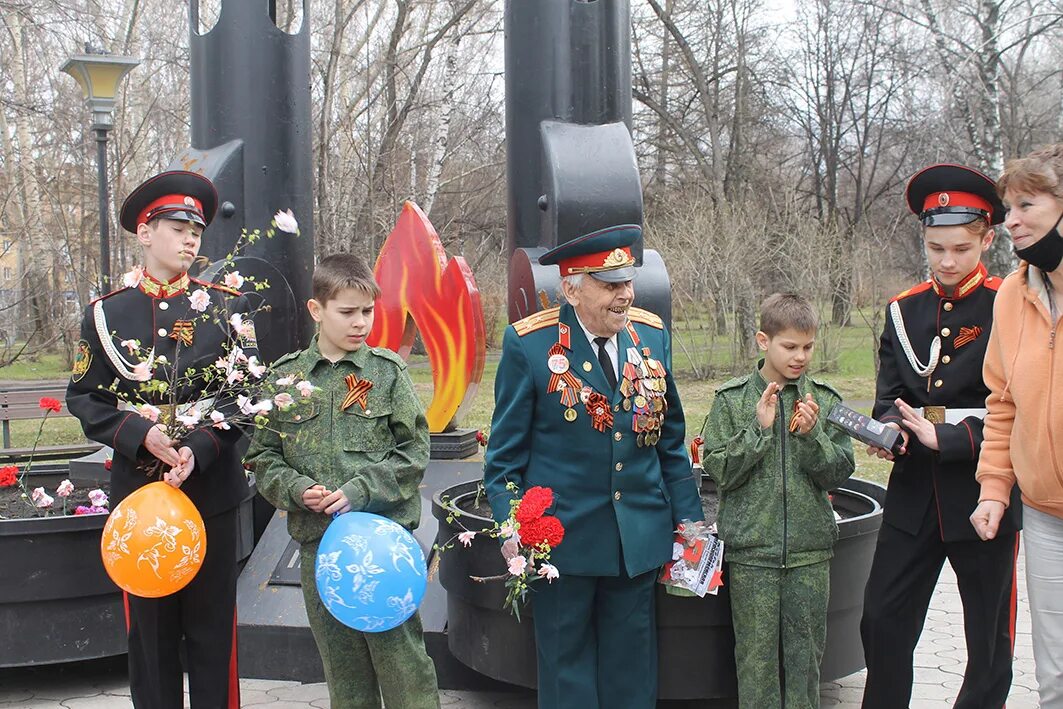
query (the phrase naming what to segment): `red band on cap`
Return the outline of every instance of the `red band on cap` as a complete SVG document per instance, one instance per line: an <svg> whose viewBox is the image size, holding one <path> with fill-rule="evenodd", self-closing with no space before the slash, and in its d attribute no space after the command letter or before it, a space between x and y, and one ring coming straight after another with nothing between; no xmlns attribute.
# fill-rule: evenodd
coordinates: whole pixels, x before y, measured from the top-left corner
<svg viewBox="0 0 1063 709"><path fill-rule="evenodd" d="M178 194L168 194L160 197L150 203L139 213L137 223L146 223L155 218L176 211L187 211L195 213L203 220L203 206L199 200L190 196Z"/></svg>
<svg viewBox="0 0 1063 709"><path fill-rule="evenodd" d="M563 259L558 262L560 273L562 277L575 274L611 270L633 265L634 259L629 247L619 247L614 249ZM614 254L618 251L623 253L622 259Z"/></svg>
<svg viewBox="0 0 1063 709"><path fill-rule="evenodd" d="M924 200L923 211L945 207L963 207L979 209L985 211L990 218L992 218L992 205L985 199L976 194L959 191L943 191L929 194Z"/></svg>

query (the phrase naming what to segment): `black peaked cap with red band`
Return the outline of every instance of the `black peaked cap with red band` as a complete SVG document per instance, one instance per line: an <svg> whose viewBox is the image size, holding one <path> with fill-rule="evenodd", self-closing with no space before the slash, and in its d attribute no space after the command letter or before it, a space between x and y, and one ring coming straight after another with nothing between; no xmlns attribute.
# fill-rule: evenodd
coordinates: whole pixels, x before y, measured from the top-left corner
<svg viewBox="0 0 1063 709"><path fill-rule="evenodd" d="M123 202L120 213L120 224L129 232L136 233L138 225L159 217L170 219L193 222L205 227L213 220L218 204L218 195L212 182L201 174L184 171L166 171L153 176L134 189Z"/></svg>
<svg viewBox="0 0 1063 709"><path fill-rule="evenodd" d="M915 174L907 184L906 199L909 208L926 227L966 224L980 217L986 218L990 225L1000 224L1004 219L1005 209L990 178L976 170L956 164L938 164L926 168Z"/></svg>

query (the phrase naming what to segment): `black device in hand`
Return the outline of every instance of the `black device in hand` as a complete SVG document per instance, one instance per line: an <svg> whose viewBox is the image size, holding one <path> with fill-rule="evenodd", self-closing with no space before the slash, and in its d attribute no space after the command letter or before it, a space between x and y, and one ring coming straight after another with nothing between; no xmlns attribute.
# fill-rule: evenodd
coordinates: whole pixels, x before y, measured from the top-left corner
<svg viewBox="0 0 1063 709"><path fill-rule="evenodd" d="M852 437L866 444L890 451L894 456L899 455L903 445L903 439L899 431L852 409L841 403L836 403L831 409L827 418L828 422L839 428Z"/></svg>

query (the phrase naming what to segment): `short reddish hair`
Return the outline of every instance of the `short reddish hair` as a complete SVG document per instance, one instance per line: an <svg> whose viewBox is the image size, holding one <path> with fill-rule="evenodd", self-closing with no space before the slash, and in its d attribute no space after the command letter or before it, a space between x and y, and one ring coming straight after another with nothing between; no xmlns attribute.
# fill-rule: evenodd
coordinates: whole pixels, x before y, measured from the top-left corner
<svg viewBox="0 0 1063 709"><path fill-rule="evenodd" d="M1002 196L1008 188L1028 193L1046 192L1063 201L1063 143L1055 143L1037 150L1024 157L1008 161L1003 172L996 184L997 193Z"/></svg>

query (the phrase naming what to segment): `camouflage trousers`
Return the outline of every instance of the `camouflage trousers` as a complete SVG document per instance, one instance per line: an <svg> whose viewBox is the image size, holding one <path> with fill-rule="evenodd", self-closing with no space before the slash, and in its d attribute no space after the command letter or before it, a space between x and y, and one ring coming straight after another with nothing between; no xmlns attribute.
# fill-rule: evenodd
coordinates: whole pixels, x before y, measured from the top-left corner
<svg viewBox="0 0 1063 709"><path fill-rule="evenodd" d="M787 570L730 563L728 570L733 625L736 639L735 649L740 709L814 709L819 707L819 667L824 651L826 636L826 619L829 591L829 560ZM783 672L780 676L780 658Z"/></svg>
<svg viewBox="0 0 1063 709"><path fill-rule="evenodd" d="M318 543L302 544L300 556L302 589L309 623L321 657L333 709L380 709L382 705L389 709L437 709L440 705L434 664L426 652L420 619L417 613L403 624L391 630L378 633L364 633L345 626L333 617L321 602L317 590L314 571Z"/></svg>

